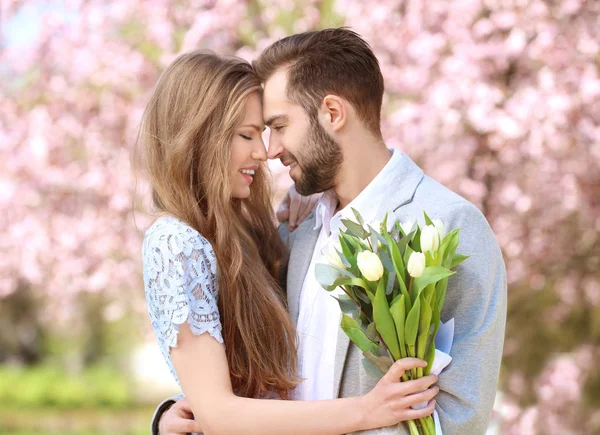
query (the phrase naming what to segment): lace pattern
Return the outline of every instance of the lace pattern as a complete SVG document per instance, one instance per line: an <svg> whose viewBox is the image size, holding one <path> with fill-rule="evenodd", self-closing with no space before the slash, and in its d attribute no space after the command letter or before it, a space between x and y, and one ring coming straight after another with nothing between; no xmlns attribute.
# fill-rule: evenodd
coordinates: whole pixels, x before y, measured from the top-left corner
<svg viewBox="0 0 600 435"><path fill-rule="evenodd" d="M170 348L177 346L177 338L180 325L187 322L192 332L197 335L207 332L219 342L223 343L219 313L217 305L218 290L216 257L210 243L195 230L183 222L173 217L169 216L157 220L146 232L142 248L143 272L146 298L150 319L162 353L173 376L179 384L170 356Z"/></svg>

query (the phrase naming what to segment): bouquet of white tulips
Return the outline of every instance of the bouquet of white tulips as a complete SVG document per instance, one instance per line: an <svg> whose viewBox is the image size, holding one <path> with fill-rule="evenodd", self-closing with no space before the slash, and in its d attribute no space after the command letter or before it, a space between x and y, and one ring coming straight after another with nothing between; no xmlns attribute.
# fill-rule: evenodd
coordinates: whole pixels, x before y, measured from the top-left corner
<svg viewBox="0 0 600 435"><path fill-rule="evenodd" d="M450 357L436 349L436 339L441 323L440 315L445 299L448 279L454 274L452 270L468 257L455 253L459 242L459 229L455 229L446 234L443 223L436 219L432 220L424 213L425 223L422 227L415 223L388 222L387 214L382 224L366 225L358 211L353 210L356 220L341 220L346 229L341 230L337 241L329 246L325 258L328 264L317 264L315 268L318 282L337 299L343 313L340 326L347 335L362 351L364 356L363 365L370 375L379 378L387 371L394 361L407 357L415 357L427 361L427 367L414 369L403 376L403 380L416 379L430 374L437 355L442 354L448 357L443 367L449 363ZM432 416L408 422L411 435L433 435L437 432Z"/></svg>

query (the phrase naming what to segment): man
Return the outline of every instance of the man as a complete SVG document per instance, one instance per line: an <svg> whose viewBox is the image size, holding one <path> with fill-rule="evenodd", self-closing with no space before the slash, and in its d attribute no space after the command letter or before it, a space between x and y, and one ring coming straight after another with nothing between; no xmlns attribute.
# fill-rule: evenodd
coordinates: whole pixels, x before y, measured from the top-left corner
<svg viewBox="0 0 600 435"><path fill-rule="evenodd" d="M445 435L484 434L492 411L501 360L506 314L506 280L504 263L496 240L484 217L475 206L430 178L403 153L387 150L380 131L380 117L384 85L378 62L367 43L352 31L342 28L293 35L277 42L267 48L255 63L256 70L264 84L264 118L271 131L268 153L270 159L278 158L288 167L296 189L302 195L325 192L314 212L294 232L283 236L289 241L290 255L287 279L288 308L298 330L300 376L305 379L296 392L298 400L326 399L361 395L372 389L376 382L368 377L361 365L362 354L339 329L340 311L336 301L319 286L314 275L314 265L322 260L322 249L326 243L337 235L341 218L352 218L351 208L357 209L367 221L382 218L386 212L393 213L400 222L422 220L423 211L443 221L446 228L461 228L458 252L469 256L449 283L441 321L455 318L455 336L451 352L452 362L440 375L436 409ZM179 401L161 419L161 434L166 435L196 430L185 401ZM399 433L397 427L368 431L373 434Z"/></svg>

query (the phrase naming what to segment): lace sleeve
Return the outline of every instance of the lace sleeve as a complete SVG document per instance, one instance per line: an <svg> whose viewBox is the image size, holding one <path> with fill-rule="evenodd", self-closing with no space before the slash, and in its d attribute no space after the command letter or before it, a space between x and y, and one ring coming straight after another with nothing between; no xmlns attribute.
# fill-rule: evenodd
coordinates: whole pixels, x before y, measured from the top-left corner
<svg viewBox="0 0 600 435"><path fill-rule="evenodd" d="M219 314L217 305L218 289L216 259L210 243L196 231L182 222L167 216L158 221L148 230L144 239L142 253L143 259L145 291L150 318L162 352L171 367L170 348L177 347L178 326L187 321L192 332L197 335L207 332L219 342L223 343Z"/></svg>

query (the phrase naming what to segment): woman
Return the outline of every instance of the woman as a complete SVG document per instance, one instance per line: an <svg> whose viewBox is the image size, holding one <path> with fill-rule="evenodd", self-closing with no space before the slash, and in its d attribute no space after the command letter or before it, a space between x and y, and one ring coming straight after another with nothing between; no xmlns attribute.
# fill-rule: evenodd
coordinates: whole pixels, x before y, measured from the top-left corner
<svg viewBox="0 0 600 435"><path fill-rule="evenodd" d="M283 259L287 258L286 250L275 229L267 177L266 152L261 136L263 130L260 85L249 64L237 58L226 58L201 50L180 56L164 72L144 113L140 135L155 205L162 215L147 231L143 245L144 279L150 317L164 357L173 375L183 390L204 433L283 434L293 433L337 434L391 425L403 420L425 416L433 413L434 401L421 411L412 410L410 406L433 398L438 389L432 387L434 376L404 383L397 382L403 370L426 364L416 359L399 360L370 393L362 397L324 401L298 402L287 400L298 383L295 332L284 306L284 299L278 284Z"/></svg>

